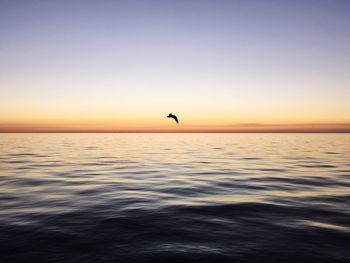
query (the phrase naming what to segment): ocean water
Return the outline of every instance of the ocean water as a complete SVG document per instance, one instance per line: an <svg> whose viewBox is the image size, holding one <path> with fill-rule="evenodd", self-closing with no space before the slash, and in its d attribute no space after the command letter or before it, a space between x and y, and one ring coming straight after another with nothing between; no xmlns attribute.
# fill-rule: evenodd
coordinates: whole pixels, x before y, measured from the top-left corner
<svg viewBox="0 0 350 263"><path fill-rule="evenodd" d="M350 262L350 134L0 134L0 262L346 262Z"/></svg>

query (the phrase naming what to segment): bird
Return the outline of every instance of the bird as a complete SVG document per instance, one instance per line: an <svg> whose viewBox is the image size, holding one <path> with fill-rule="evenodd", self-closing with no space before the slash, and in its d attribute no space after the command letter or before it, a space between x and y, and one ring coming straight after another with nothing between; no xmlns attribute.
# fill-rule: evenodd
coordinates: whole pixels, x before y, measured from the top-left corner
<svg viewBox="0 0 350 263"><path fill-rule="evenodd" d="M177 122L175 123L179 123L178 118L174 115L171 113L166 117L168 118L172 118Z"/></svg>

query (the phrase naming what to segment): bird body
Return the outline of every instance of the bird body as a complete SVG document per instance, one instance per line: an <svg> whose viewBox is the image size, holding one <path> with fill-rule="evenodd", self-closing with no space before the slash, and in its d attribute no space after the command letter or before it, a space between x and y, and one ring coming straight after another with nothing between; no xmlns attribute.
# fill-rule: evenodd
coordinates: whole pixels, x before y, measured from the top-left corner
<svg viewBox="0 0 350 263"><path fill-rule="evenodd" d="M168 118L172 118L177 122L175 123L179 123L178 118L174 115L171 113L166 117Z"/></svg>

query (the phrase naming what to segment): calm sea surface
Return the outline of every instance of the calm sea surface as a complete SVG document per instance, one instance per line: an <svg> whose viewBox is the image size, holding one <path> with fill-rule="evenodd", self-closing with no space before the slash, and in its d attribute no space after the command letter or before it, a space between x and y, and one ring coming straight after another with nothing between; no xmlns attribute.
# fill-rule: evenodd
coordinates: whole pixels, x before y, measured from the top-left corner
<svg viewBox="0 0 350 263"><path fill-rule="evenodd" d="M350 262L350 134L0 134L0 262L220 262Z"/></svg>

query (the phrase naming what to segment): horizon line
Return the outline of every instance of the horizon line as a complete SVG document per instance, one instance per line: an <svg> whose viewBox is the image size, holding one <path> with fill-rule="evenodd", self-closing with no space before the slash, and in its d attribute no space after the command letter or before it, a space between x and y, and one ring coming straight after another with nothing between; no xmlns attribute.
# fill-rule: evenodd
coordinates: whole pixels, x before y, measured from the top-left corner
<svg viewBox="0 0 350 263"><path fill-rule="evenodd" d="M0 133L350 133L350 122L338 123L313 123L275 124L251 123L214 126L187 126L189 125L172 127L167 126L145 127L92 127L95 125L80 125L68 127L65 125L31 124L33 125L23 124L0 123Z"/></svg>
<svg viewBox="0 0 350 263"><path fill-rule="evenodd" d="M294 134L301 133L299 134L305 133L309 133L322 134L320 133L329 134L345 134L350 133L350 130L318 130L320 131L314 130L303 130L293 131L277 130L255 131L86 131L72 130L69 130L65 131L0 131L0 134L31 133L273 133L296 133Z"/></svg>

